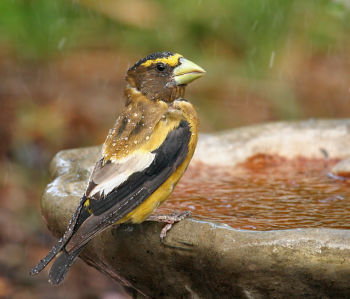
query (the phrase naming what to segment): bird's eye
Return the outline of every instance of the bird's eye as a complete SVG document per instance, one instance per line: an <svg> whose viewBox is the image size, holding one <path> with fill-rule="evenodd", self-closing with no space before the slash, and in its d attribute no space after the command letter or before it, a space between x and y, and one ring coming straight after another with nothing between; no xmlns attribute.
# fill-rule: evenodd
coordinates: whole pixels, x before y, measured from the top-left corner
<svg viewBox="0 0 350 299"><path fill-rule="evenodd" d="M164 71L166 67L164 63L159 62L159 63L156 64L156 67L158 71Z"/></svg>

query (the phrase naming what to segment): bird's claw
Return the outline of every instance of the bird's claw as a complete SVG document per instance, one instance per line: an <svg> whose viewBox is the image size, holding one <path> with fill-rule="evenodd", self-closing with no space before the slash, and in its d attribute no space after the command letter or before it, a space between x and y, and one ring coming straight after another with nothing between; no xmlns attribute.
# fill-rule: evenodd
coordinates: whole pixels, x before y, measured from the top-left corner
<svg viewBox="0 0 350 299"><path fill-rule="evenodd" d="M162 242L166 236L167 233L171 228L174 223L181 221L186 218L191 216L191 211L187 211L179 213L180 212L174 211L172 214L168 215L152 215L147 219L150 220L165 223L167 224L162 228L160 235L160 238Z"/></svg>

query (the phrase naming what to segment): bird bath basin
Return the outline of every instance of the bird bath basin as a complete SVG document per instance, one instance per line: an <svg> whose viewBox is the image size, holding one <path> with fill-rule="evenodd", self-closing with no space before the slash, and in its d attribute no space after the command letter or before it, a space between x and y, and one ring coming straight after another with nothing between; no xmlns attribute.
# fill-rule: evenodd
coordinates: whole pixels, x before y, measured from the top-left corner
<svg viewBox="0 0 350 299"><path fill-rule="evenodd" d="M349 175L349 163L344 165L344 159L350 157L350 120L329 121L278 123L247 127L210 135L201 135L195 155L188 170L169 199L158 209L156 213L170 213L174 210L192 210L193 217L176 224L168 234L164 243L160 243L159 236L162 224L148 221L138 225L125 225L111 227L93 239L80 256L84 261L127 286L133 286L149 297L190 298L240 298L337 297L350 297L350 180L334 179L336 174ZM45 191L42 203L44 217L50 230L58 237L63 233L84 189L100 148L94 147L63 151L57 154L52 162L50 171L54 178Z"/></svg>
<svg viewBox="0 0 350 299"><path fill-rule="evenodd" d="M331 168L339 163L339 159L327 159L298 157L290 159L275 155L257 154L234 166L212 166L199 162L192 164L170 198L158 209L159 213L168 214L177 209L192 211L195 218L229 225L233 228L262 231L298 228L329 228L350 229L350 180L335 179L331 174Z"/></svg>

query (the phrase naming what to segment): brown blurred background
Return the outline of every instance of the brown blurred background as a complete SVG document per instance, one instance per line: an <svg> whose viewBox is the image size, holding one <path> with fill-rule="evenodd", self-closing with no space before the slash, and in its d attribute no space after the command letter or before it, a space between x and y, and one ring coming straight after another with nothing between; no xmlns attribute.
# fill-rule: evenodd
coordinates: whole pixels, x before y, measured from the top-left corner
<svg viewBox="0 0 350 299"><path fill-rule="evenodd" d="M56 152L63 149L101 144L124 104L123 93L125 70L141 58L155 51L168 51L179 52L207 70L207 75L187 88L187 96L198 108L202 132L210 132L267 121L318 118L342 118L350 116L350 0L312 1L297 0L227 1L113 0L96 1L92 0L1 0L0 5L0 197L0 298L123 298L119 286L93 269L78 261L62 286L53 288L47 283L47 272L31 279L27 272L47 251L55 241L48 232L40 215L40 197L49 179L48 164Z"/></svg>

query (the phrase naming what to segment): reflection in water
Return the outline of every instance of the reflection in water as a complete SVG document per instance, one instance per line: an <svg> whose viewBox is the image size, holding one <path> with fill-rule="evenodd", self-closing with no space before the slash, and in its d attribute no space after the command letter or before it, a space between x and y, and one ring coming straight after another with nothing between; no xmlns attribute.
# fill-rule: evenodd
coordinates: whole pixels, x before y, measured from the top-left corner
<svg viewBox="0 0 350 299"><path fill-rule="evenodd" d="M180 211L191 210L194 218L209 220L227 224L235 228L254 230L263 230L320 227L350 229L350 180L340 181L327 177L327 172L338 161L329 160L298 158L290 160L277 156L257 155L234 168L226 167L217 168L199 163L192 164L169 199L158 209L156 213L169 213L176 209Z"/></svg>

